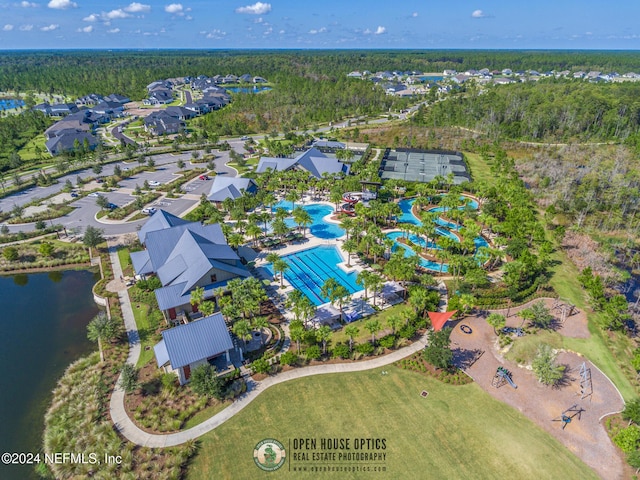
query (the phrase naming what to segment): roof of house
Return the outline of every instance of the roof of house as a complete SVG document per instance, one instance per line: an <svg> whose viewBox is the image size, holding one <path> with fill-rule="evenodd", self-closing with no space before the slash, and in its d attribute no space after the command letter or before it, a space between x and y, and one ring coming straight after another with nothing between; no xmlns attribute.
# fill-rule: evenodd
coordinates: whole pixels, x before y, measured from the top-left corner
<svg viewBox="0 0 640 480"><path fill-rule="evenodd" d="M153 267L150 261L149 252L146 250L141 250L143 251L131 252L130 255L132 264L135 272L140 275L144 275L149 274L154 272Z"/></svg>
<svg viewBox="0 0 640 480"><path fill-rule="evenodd" d="M154 350L157 362L160 367L170 363L171 367L175 369L189 365L195 362L213 357L233 348L233 344L222 314L218 312L212 315L193 322L166 330L162 332L163 340L154 346Z"/></svg>
<svg viewBox="0 0 640 480"><path fill-rule="evenodd" d="M150 218L141 228L138 233L139 239L142 244L144 244L146 236L149 232L165 229L178 225L183 225L191 222L180 218L161 209L155 212Z"/></svg>
<svg viewBox="0 0 640 480"><path fill-rule="evenodd" d="M219 175L214 178L208 197L209 201L221 202L228 198L236 199L242 196L242 191L251 193L257 191L257 186L253 179L238 177L228 177Z"/></svg>
<svg viewBox="0 0 640 480"><path fill-rule="evenodd" d="M326 140L316 140L313 144L315 147L324 148L342 149L346 148L346 144L342 142Z"/></svg>
<svg viewBox="0 0 640 480"><path fill-rule="evenodd" d="M97 138L93 135L85 131L70 128L62 130L56 132L56 136L46 141L45 145L47 149L51 154L55 154L74 149L76 140L82 145L87 141L90 148L97 146L98 142Z"/></svg>
<svg viewBox="0 0 640 480"><path fill-rule="evenodd" d="M321 178L326 173L332 174L341 173L348 173L349 166L333 157L329 157L319 150L315 148L311 148L292 159L288 158L261 157L255 172L259 173L263 173L269 168L276 171L280 171L287 170L295 166L302 168L317 178Z"/></svg>

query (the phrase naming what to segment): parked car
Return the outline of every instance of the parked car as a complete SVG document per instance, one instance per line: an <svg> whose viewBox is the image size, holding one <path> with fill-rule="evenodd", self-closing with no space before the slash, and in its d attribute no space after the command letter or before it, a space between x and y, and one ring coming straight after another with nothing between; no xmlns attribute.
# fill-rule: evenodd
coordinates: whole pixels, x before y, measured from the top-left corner
<svg viewBox="0 0 640 480"><path fill-rule="evenodd" d="M209 176L205 175L200 175L198 178L201 180L209 180L210 178Z"/></svg>
<svg viewBox="0 0 640 480"><path fill-rule="evenodd" d="M240 139L240 140L245 141L251 140L250 139L250 137L248 136L242 136Z"/></svg>
<svg viewBox="0 0 640 480"><path fill-rule="evenodd" d="M80 196L79 195L77 192L71 192L70 194L72 198L76 198Z"/></svg>
<svg viewBox="0 0 640 480"><path fill-rule="evenodd" d="M151 181L150 181L147 183L151 186L160 186L161 184L160 182L153 180Z"/></svg>
<svg viewBox="0 0 640 480"><path fill-rule="evenodd" d="M154 214L156 212L156 208L152 207L149 207L142 209L142 213L150 216Z"/></svg>
<svg viewBox="0 0 640 480"><path fill-rule="evenodd" d="M97 197L101 195L99 192L93 192L88 194L88 197Z"/></svg>
<svg viewBox="0 0 640 480"><path fill-rule="evenodd" d="M115 204L113 203L109 203L106 205L106 209L107 208L111 210L113 210L119 207Z"/></svg>
<svg viewBox="0 0 640 480"><path fill-rule="evenodd" d="M99 177L95 179L95 182L98 183L103 183L104 181L104 179Z"/></svg>

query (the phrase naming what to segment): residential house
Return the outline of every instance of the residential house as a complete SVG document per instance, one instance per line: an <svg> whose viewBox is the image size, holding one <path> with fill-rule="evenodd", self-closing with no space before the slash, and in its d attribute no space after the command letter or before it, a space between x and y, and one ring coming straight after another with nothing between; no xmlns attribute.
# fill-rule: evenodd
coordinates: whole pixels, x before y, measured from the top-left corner
<svg viewBox="0 0 640 480"><path fill-rule="evenodd" d="M185 107L177 106L173 106L165 108L165 112L173 117L177 118L181 120L186 120L194 118L198 115L196 112Z"/></svg>
<svg viewBox="0 0 640 480"><path fill-rule="evenodd" d="M70 128L68 129L59 130L46 141L45 145L50 154L53 156L60 154L66 151L72 151L76 149L78 145L93 150L99 143L96 137L87 131Z"/></svg>
<svg viewBox="0 0 640 480"><path fill-rule="evenodd" d="M446 76L453 76L457 75L457 71L456 70L446 69L443 71L443 75Z"/></svg>
<svg viewBox="0 0 640 480"><path fill-rule="evenodd" d="M185 123L177 117L171 115L164 110L159 110L161 111L154 112L144 118L144 124L145 130L155 135L165 135L178 133L182 129L185 127Z"/></svg>
<svg viewBox="0 0 640 480"><path fill-rule="evenodd" d="M41 112L42 113L47 116L51 116L51 105L47 102L43 102L45 103L38 104L32 107L32 110Z"/></svg>
<svg viewBox="0 0 640 480"><path fill-rule="evenodd" d="M75 103L63 103L59 104L55 104L50 106L49 111L49 115L54 116L66 116L78 112L78 108Z"/></svg>
<svg viewBox="0 0 640 480"><path fill-rule="evenodd" d="M96 94L89 94L79 98L75 101L76 105L81 106L86 106L95 105L99 103L103 100L103 96Z"/></svg>
<svg viewBox="0 0 640 480"><path fill-rule="evenodd" d="M124 116L124 107L123 103L106 100L90 108L90 110L98 114L109 116L111 119L120 117Z"/></svg>
<svg viewBox="0 0 640 480"><path fill-rule="evenodd" d="M157 89L150 93L148 98L143 100L143 105L162 105L170 103L173 101L172 91L167 89Z"/></svg>
<svg viewBox="0 0 640 480"><path fill-rule="evenodd" d="M104 115L95 113L90 110L82 110L73 114L69 115L58 121L47 129L44 133L47 140L57 136L59 131L75 130L80 131L93 132L97 124L107 123L110 119L109 117Z"/></svg>
<svg viewBox="0 0 640 480"><path fill-rule="evenodd" d="M247 74L242 74L238 79L239 82L242 83L251 83L253 82L253 78L251 75Z"/></svg>
<svg viewBox="0 0 640 480"><path fill-rule="evenodd" d="M254 84L261 83L268 83L268 81L262 77L258 76L254 76L253 78L253 82Z"/></svg>
<svg viewBox="0 0 640 480"><path fill-rule="evenodd" d="M123 95L113 93L103 98L105 101L118 103L122 105L123 105L132 101L127 97Z"/></svg>
<svg viewBox="0 0 640 480"><path fill-rule="evenodd" d="M258 189L257 185L253 179L238 177L230 177L217 175L214 178L209 194L207 198L211 201L220 204L229 197L234 200L241 197L244 193L249 194L255 194Z"/></svg>
<svg viewBox="0 0 640 480"><path fill-rule="evenodd" d="M198 222L189 222L159 209L142 227L138 233L140 242L145 246L145 250L131 253L132 264L136 274L141 276L156 275L163 287L155 290L155 295L160 309L167 320L173 320L180 316L198 312L197 305L190 305L191 291L197 287L203 287L205 291L205 298L212 298L215 289L226 285L229 279L250 276L237 254L227 243L225 237L219 224L204 225Z"/></svg>
<svg viewBox="0 0 640 480"><path fill-rule="evenodd" d="M453 76L452 79L455 83L462 84L469 80L471 77L467 74L460 74Z"/></svg>
<svg viewBox="0 0 640 480"><path fill-rule="evenodd" d="M333 157L329 157L316 148L312 148L294 157L296 158L285 158L261 157L256 170L257 173L263 173L269 170L276 171L282 171L294 168L306 171L311 175L319 179L326 175L347 175L350 169L349 165L340 161Z"/></svg>
<svg viewBox="0 0 640 480"><path fill-rule="evenodd" d="M231 359L229 353L235 348L222 314L218 312L210 316L184 325L180 325L162 332L162 340L153 347L158 367L164 369L167 373L173 372L177 374L180 384L183 385L189 381L193 369L201 365L211 364L215 366L217 371L222 373L228 370L231 365Z"/></svg>

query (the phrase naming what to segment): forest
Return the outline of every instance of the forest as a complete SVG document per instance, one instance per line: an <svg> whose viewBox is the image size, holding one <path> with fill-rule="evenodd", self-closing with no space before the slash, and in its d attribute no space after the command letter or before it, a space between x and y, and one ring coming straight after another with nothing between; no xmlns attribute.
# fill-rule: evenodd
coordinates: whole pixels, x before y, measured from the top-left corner
<svg viewBox="0 0 640 480"><path fill-rule="evenodd" d="M482 131L490 137L517 140L548 141L562 142L571 141L603 142L612 141L618 142L625 141L633 145L637 144L640 124L640 85L634 82L622 83L591 83L582 81L549 79L540 81L490 87L484 90L474 87L469 87L446 100L423 109L414 118L415 124L427 126L461 126Z"/></svg>

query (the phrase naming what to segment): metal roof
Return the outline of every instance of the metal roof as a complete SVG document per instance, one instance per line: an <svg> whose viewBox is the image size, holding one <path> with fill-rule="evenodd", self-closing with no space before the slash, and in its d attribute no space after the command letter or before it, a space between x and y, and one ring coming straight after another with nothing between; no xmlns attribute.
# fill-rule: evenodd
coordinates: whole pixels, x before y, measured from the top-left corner
<svg viewBox="0 0 640 480"><path fill-rule="evenodd" d="M218 312L208 317L169 329L162 332L163 340L172 369L179 368L220 354L233 349L233 344L226 325L221 313ZM164 358L160 341L154 348L158 362Z"/></svg>
<svg viewBox="0 0 640 480"><path fill-rule="evenodd" d="M138 234L141 243L144 244L146 239L146 235L151 232L154 231L166 229L173 226L187 224L189 222L167 212L161 209L153 214L147 222L143 225Z"/></svg>
<svg viewBox="0 0 640 480"><path fill-rule="evenodd" d="M140 275L144 275L153 272L153 268L150 261L149 254L147 250L142 250L144 251L131 252L130 255L133 268L136 273Z"/></svg>
<svg viewBox="0 0 640 480"><path fill-rule="evenodd" d="M249 192L254 192L257 188L255 183L252 179L246 178L234 177L216 176L213 181L208 198L211 201L221 202L228 198L236 199L242 196L242 190Z"/></svg>
<svg viewBox="0 0 640 480"><path fill-rule="evenodd" d="M162 340L154 346L154 351L158 366L162 367L169 362L169 357L164 340Z"/></svg>

